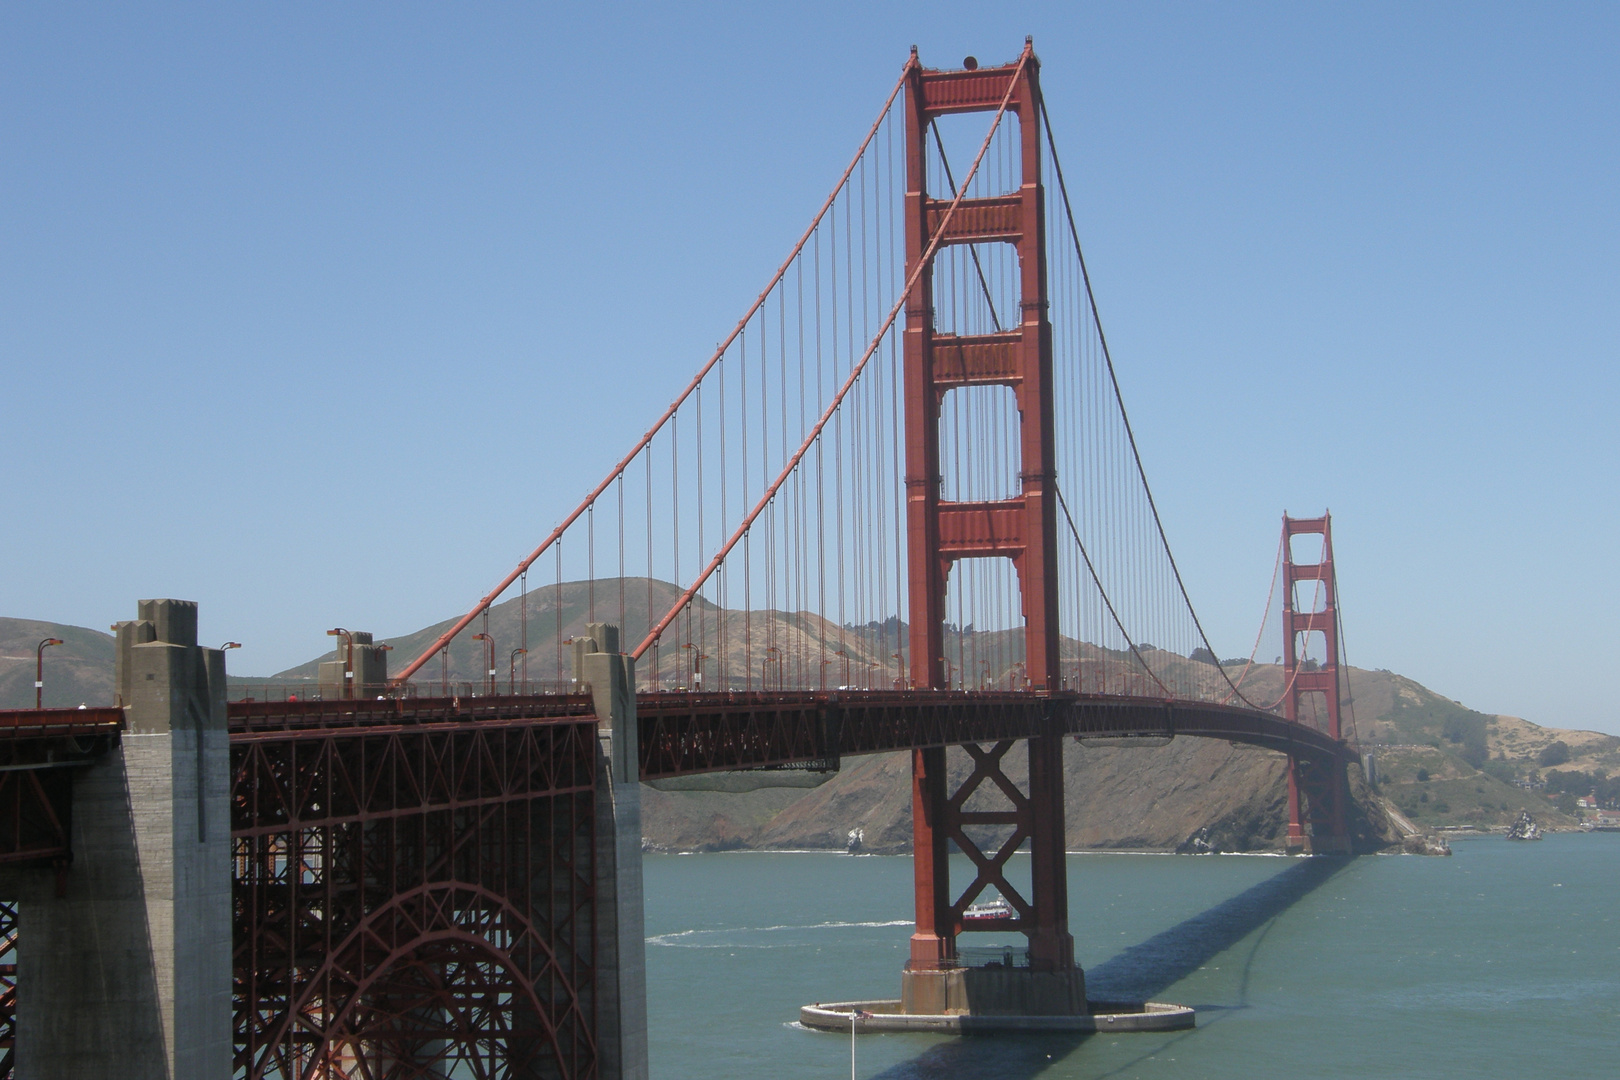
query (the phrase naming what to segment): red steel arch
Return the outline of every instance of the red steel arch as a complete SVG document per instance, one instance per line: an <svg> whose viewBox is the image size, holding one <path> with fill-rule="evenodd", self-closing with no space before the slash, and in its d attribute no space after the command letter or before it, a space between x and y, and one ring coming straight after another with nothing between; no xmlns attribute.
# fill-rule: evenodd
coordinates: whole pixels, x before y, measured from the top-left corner
<svg viewBox="0 0 1620 1080"><path fill-rule="evenodd" d="M249 1077L387 1076L405 1078L438 1076L437 1068L451 1062L471 1061L481 1077L588 1076L596 1056L589 1015L590 993L560 978L561 1002L546 1002L534 989L547 975L519 959L525 951L542 953L546 970L558 965L542 931L504 898L487 890L447 883L421 886L368 913L306 983L303 995L282 1013L277 1028L266 1033L259 1060L248 1064ZM365 956L365 940L384 941L390 929L406 931L383 956ZM355 972L335 1010L312 1009L318 994L329 994ZM475 979L444 979L441 974L470 960L482 960ZM424 985L400 981L401 969L441 973ZM563 1029L571 1024L584 1037L582 1046L567 1047ZM491 925L498 920L517 927L501 933ZM453 924L473 921L477 932ZM529 1017L538 1027L520 1026ZM428 918L413 917L413 907Z"/></svg>
<svg viewBox="0 0 1620 1080"><path fill-rule="evenodd" d="M409 1079L446 1063L462 1064L478 1077L591 1077L597 1074L596 854L597 726L585 703L481 699L464 707L455 701L232 703L236 1075L246 1080L352 1077Z"/></svg>

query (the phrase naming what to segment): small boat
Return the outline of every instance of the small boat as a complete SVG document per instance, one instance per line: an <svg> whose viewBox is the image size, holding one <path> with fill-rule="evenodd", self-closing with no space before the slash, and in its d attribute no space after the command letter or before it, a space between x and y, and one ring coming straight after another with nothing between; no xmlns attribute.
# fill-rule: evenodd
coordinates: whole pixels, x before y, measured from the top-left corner
<svg viewBox="0 0 1620 1080"><path fill-rule="evenodd" d="M1015 913L1005 899L998 895L991 900L977 902L969 906L963 913L963 923L968 924L977 924L1002 921L1011 919Z"/></svg>

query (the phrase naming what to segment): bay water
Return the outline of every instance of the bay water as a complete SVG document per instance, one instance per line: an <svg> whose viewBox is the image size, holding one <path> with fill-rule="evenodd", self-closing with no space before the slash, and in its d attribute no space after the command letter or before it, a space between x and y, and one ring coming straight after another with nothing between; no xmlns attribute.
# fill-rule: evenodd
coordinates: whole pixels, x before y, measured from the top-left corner
<svg viewBox="0 0 1620 1080"><path fill-rule="evenodd" d="M1345 860L1248 856L1070 855L1068 866L1071 926L1092 999L1170 1001L1197 1008L1197 1029L1171 1033L957 1037L865 1033L858 1037L856 1075L897 1080L972 1077L991 1080L1129 1078L1613 1078L1620 1077L1620 834L1555 834L1535 844L1485 837L1456 841L1453 858L1374 856ZM850 1075L849 1038L800 1028L796 1011L802 1003L897 997L911 926L912 867L910 857L801 853L648 855L645 868L650 1059L654 1080L724 1080L759 1077L830 1080ZM974 934L964 944L1022 942L1022 938ZM967 881L967 864L956 862L952 881Z"/></svg>

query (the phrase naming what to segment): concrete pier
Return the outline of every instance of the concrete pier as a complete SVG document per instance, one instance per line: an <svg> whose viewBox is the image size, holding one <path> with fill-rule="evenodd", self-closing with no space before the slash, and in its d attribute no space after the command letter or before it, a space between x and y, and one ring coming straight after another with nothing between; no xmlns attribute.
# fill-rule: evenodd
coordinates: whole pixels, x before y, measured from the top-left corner
<svg viewBox="0 0 1620 1080"><path fill-rule="evenodd" d="M966 1013L919 1014L903 1012L899 1000L884 1000L820 1003L800 1008L800 1024L813 1029L848 1033L852 1023L857 1024L856 1033L922 1032L959 1035L968 1034L1038 1032L1083 1032L1116 1033L1180 1030L1196 1027L1196 1012L1190 1007L1166 1003L1123 1003L1091 1002L1087 1012L1069 1015L978 1015ZM852 1014L860 1012L868 1015L858 1020Z"/></svg>
<svg viewBox="0 0 1620 1080"><path fill-rule="evenodd" d="M71 834L74 863L60 883L52 870L20 870L0 875L0 891L19 900L16 1077L25 1080L227 1080L232 1070L229 764L223 653L197 647L197 605L180 600L146 600L140 602L137 619L117 624L116 686L129 726L112 752L75 777Z"/></svg>
<svg viewBox="0 0 1620 1080"><path fill-rule="evenodd" d="M1076 1016L1088 1012L1084 973L1077 966L1066 971L1046 972L1008 966L958 967L942 970L905 970L902 975L901 1012L918 1015L967 1014L978 1016Z"/></svg>
<svg viewBox="0 0 1620 1080"><path fill-rule="evenodd" d="M619 651L619 627L594 622L574 642L575 676L592 696L599 725L596 814L596 917L599 1076L604 1080L646 1080L648 1074L641 827L634 660Z"/></svg>

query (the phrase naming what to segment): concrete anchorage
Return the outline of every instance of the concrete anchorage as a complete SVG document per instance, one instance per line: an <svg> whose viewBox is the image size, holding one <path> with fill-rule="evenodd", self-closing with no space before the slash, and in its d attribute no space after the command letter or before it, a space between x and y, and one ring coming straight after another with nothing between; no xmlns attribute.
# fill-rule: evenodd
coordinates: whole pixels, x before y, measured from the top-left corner
<svg viewBox="0 0 1620 1080"><path fill-rule="evenodd" d="M21 1080L223 1080L232 1072L230 841L228 809L229 761L224 653L198 647L196 603L168 599L140 601L137 619L116 624L116 688L128 725L115 749L75 777L71 834L74 863L59 884L54 870L23 870L0 875L0 889L19 902L15 1075Z"/></svg>
<svg viewBox="0 0 1620 1080"><path fill-rule="evenodd" d="M591 622L584 636L574 638L574 672L579 685L592 695L599 724L596 814L596 922L599 1076L604 1080L646 1080L648 1075L642 853L634 659L620 652L619 627Z"/></svg>
<svg viewBox="0 0 1620 1080"><path fill-rule="evenodd" d="M374 643L373 633L355 631L344 637L338 636L336 659L319 663L317 686L323 700L354 698L373 698L388 691L387 656L390 646Z"/></svg>

